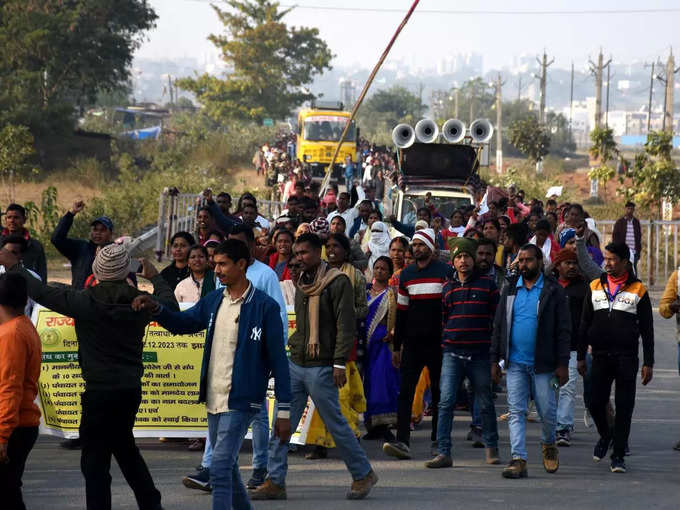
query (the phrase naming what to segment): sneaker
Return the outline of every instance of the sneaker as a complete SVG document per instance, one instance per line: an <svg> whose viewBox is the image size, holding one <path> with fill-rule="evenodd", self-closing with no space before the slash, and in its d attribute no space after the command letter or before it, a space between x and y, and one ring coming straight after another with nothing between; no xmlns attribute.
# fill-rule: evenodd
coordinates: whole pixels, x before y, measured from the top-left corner
<svg viewBox="0 0 680 510"><path fill-rule="evenodd" d="M625 464L624 459L620 457L616 457L612 456L611 460L610 469L612 473L626 473L626 468Z"/></svg>
<svg viewBox="0 0 680 510"><path fill-rule="evenodd" d="M599 462L603 458L606 456L609 449L610 444L610 440L606 439L600 438L595 446L593 454L593 458L595 462Z"/></svg>
<svg viewBox="0 0 680 510"><path fill-rule="evenodd" d="M549 473L554 473L558 471L559 465L559 451L555 444L542 444L542 448L543 464L545 470Z"/></svg>
<svg viewBox="0 0 680 510"><path fill-rule="evenodd" d="M286 487L275 484L271 479L267 478L264 483L254 490L249 493L249 500L286 500L287 498Z"/></svg>
<svg viewBox="0 0 680 510"><path fill-rule="evenodd" d="M502 476L505 478L515 479L524 478L528 477L527 462L521 459L512 459L508 465L503 469Z"/></svg>
<svg viewBox="0 0 680 510"><path fill-rule="evenodd" d="M500 463L499 451L497 447L493 448L486 448L485 453L485 460L486 464L493 465L501 464Z"/></svg>
<svg viewBox="0 0 680 510"><path fill-rule="evenodd" d="M593 425L593 421L589 411L585 408L583 417L584 425L587 428L591 428Z"/></svg>
<svg viewBox="0 0 680 510"><path fill-rule="evenodd" d="M442 454L438 454L437 456L430 460L425 462L424 464L426 468L436 469L441 468L445 468L452 467L452 460L451 456L446 455Z"/></svg>
<svg viewBox="0 0 680 510"><path fill-rule="evenodd" d="M556 442L558 446L565 447L569 447L571 438L570 436L570 432L567 428L563 430L557 431L556 436Z"/></svg>
<svg viewBox="0 0 680 510"><path fill-rule="evenodd" d="M470 431L468 435L468 440L473 441L473 448L484 448L485 446L482 436L482 430L477 427L471 427Z"/></svg>
<svg viewBox="0 0 680 510"><path fill-rule="evenodd" d="M201 438L198 438L191 441L188 447L189 452L190 451L203 451L205 448L205 439Z"/></svg>
<svg viewBox="0 0 680 510"><path fill-rule="evenodd" d="M209 468L202 467L196 473L188 475L182 481L184 486L191 489L195 489L202 490L208 492L212 491L212 486L211 488L210 483Z"/></svg>
<svg viewBox="0 0 680 510"><path fill-rule="evenodd" d="M387 442L383 444L383 452L389 455L397 458L403 460L411 459L411 455L409 446L404 443L399 441L393 442Z"/></svg>
<svg viewBox="0 0 680 510"><path fill-rule="evenodd" d="M252 490L257 488L265 482L267 474L267 468L258 468L254 469L252 474L246 485L247 489Z"/></svg>
<svg viewBox="0 0 680 510"><path fill-rule="evenodd" d="M364 499L369 494L371 490L378 482L378 477L372 469L367 476L362 479L353 481L350 490L346 495L347 499L353 500Z"/></svg>
<svg viewBox="0 0 680 510"><path fill-rule="evenodd" d="M60 447L67 449L73 450L80 449L81 447L81 442L80 438L77 438L73 439L67 439L59 443Z"/></svg>

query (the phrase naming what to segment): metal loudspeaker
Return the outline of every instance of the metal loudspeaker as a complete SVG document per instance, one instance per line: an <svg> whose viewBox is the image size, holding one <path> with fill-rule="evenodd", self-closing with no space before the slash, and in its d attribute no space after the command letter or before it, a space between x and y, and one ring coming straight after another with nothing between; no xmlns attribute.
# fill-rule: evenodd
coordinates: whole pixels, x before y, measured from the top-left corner
<svg viewBox="0 0 680 510"><path fill-rule="evenodd" d="M415 135L418 141L422 143L432 143L436 141L439 135L439 129L436 123L429 119L422 119L416 124L415 129Z"/></svg>
<svg viewBox="0 0 680 510"><path fill-rule="evenodd" d="M482 144L487 143L491 140L494 130L494 129L490 121L486 119L476 119L470 126L470 134L473 143Z"/></svg>
<svg viewBox="0 0 680 510"><path fill-rule="evenodd" d="M414 129L410 125L403 123L405 124L400 124L395 127L392 132L392 139L394 143L397 147L402 149L410 147L415 141L416 137Z"/></svg>
<svg viewBox="0 0 680 510"><path fill-rule="evenodd" d="M457 119L448 119L442 127L442 135L445 140L450 143L458 143L462 141L465 137L466 129L465 123Z"/></svg>

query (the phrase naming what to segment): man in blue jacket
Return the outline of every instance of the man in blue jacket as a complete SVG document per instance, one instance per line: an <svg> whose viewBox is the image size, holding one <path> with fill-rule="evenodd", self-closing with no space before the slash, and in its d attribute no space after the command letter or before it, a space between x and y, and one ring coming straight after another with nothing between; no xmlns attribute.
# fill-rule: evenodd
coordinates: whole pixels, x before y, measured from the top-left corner
<svg viewBox="0 0 680 510"><path fill-rule="evenodd" d="M175 334L191 334L207 329L200 380L199 401L206 403L210 438L214 449L210 471L210 482L213 489L213 510L252 509L247 493L239 474L238 453L250 424L263 406L269 378L273 372L278 409L274 434L286 442L290 436L290 407L291 393L289 369L284 347L283 330L277 303L263 292L255 288L245 276L250 259L248 247L241 241L230 238L216 249L214 256L216 274L225 288L213 291L186 312L173 312L160 305L150 297L145 296L133 301L133 308L139 310L151 310L160 324Z"/></svg>

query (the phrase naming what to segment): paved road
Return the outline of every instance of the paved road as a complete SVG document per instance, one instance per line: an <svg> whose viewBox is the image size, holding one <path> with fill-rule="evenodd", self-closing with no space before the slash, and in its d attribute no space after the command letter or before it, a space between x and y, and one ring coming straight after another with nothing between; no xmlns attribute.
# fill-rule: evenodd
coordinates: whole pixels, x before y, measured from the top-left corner
<svg viewBox="0 0 680 510"><path fill-rule="evenodd" d="M425 470L422 463L429 458L429 423L414 434L415 460L399 461L384 457L377 442L363 443L381 480L367 502L350 502L343 498L351 480L342 462L332 452L329 459L321 461L306 461L301 454L291 455L288 483L288 502L256 502L255 509L312 508L323 505L324 509L367 508L395 510L467 508L472 509L581 509L585 508L654 509L679 509L680 453L670 448L680 437L680 379L677 371L675 335L675 322L656 318L655 322L657 341L654 379L649 387L639 386L631 438L632 456L627 459L628 473L621 475L610 474L607 463L594 464L592 460L592 448L597 438L594 429L585 429L580 418L583 414L582 402L577 405L577 427L571 448L561 448L561 466L558 474L548 475L540 464L539 424L529 424L529 478L525 480L506 480L501 477L502 466L486 466L483 462L483 450L472 449L463 439L470 419L464 416L456 419L454 434L454 469ZM53 438L43 437L38 442L29 459L24 480L24 493L28 509L58 510L84 507L84 484L79 468L79 452L61 450ZM140 440L141 448L164 499L165 509L210 509L211 497L205 493L184 489L179 480L200 462L200 455L178 446L163 445L153 440ZM114 462L112 491L115 509L137 508L133 497ZM507 460L509 453L507 424L499 423L502 459ZM244 477L249 475L250 451L245 449L241 457ZM504 395L500 395L497 404L498 415L506 410Z"/></svg>

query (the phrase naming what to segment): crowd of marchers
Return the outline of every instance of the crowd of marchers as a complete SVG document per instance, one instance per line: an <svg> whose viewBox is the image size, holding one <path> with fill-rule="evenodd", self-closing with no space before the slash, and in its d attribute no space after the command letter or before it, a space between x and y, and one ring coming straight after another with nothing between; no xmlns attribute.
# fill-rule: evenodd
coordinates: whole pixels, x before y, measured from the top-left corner
<svg viewBox="0 0 680 510"><path fill-rule="evenodd" d="M644 386L653 378L654 340L652 307L647 289L636 273L641 251L641 227L631 202L615 225L611 239L605 239L580 204L525 199L523 192L510 187L489 200L484 214L478 205L457 209L445 219L428 199L411 225L386 217L376 184L391 167L383 154L374 151L361 179L352 170L350 191L330 190L322 199L302 176L289 187L284 211L276 218L263 217L253 194L241 194L234 208L229 192L202 192L194 232L175 232L170 241L171 263L159 273L148 259L132 260L126 243L116 239L113 219L103 216L92 221L89 240L69 236L73 220L87 205L78 200L58 223L50 242L71 263L72 285L48 285L44 250L25 228L26 210L14 203L6 209L0 245L0 485L9 508L22 508L21 478L38 433L40 410L35 404L41 358L40 338L28 317L35 302L74 319L84 382L79 439L65 442L65 447L80 447L88 509L111 509L110 462L114 455L141 509L161 509L161 496L135 443L133 428L141 400L142 354L145 327L154 320L174 334L205 332L199 399L206 407L208 435L190 446L204 451L199 467L183 479L185 486L212 492L213 509L251 509L250 500L286 499L291 432L296 430L310 399L315 405L307 437L307 459L323 458L334 447L352 476L347 498L364 499L379 480L358 438L382 440L384 453L398 459L412 459L411 431L431 415L431 458L424 463L428 469L453 466L452 430L454 410L466 409L472 418L468 439L483 450L486 464L508 463L501 473L506 478L528 477L527 421L535 414L541 423L540 460L548 474L559 470L559 448L570 446L577 400L582 398L586 408L585 422L596 426L599 438L592 451L595 462L608 457L612 473L625 473L638 373ZM680 312L678 273L673 272L658 310L667 319ZM253 463L249 480L242 481L237 457L249 427L252 431ZM498 424L508 421L510 452L500 452ZM270 377L274 380L275 406L271 427L266 396ZM498 416L495 401L501 392L507 395L508 413ZM287 306L296 313L296 328L288 338ZM138 289L138 278L151 281L153 293ZM577 395L577 378L583 377L583 395ZM180 313L179 302L194 304Z"/></svg>

